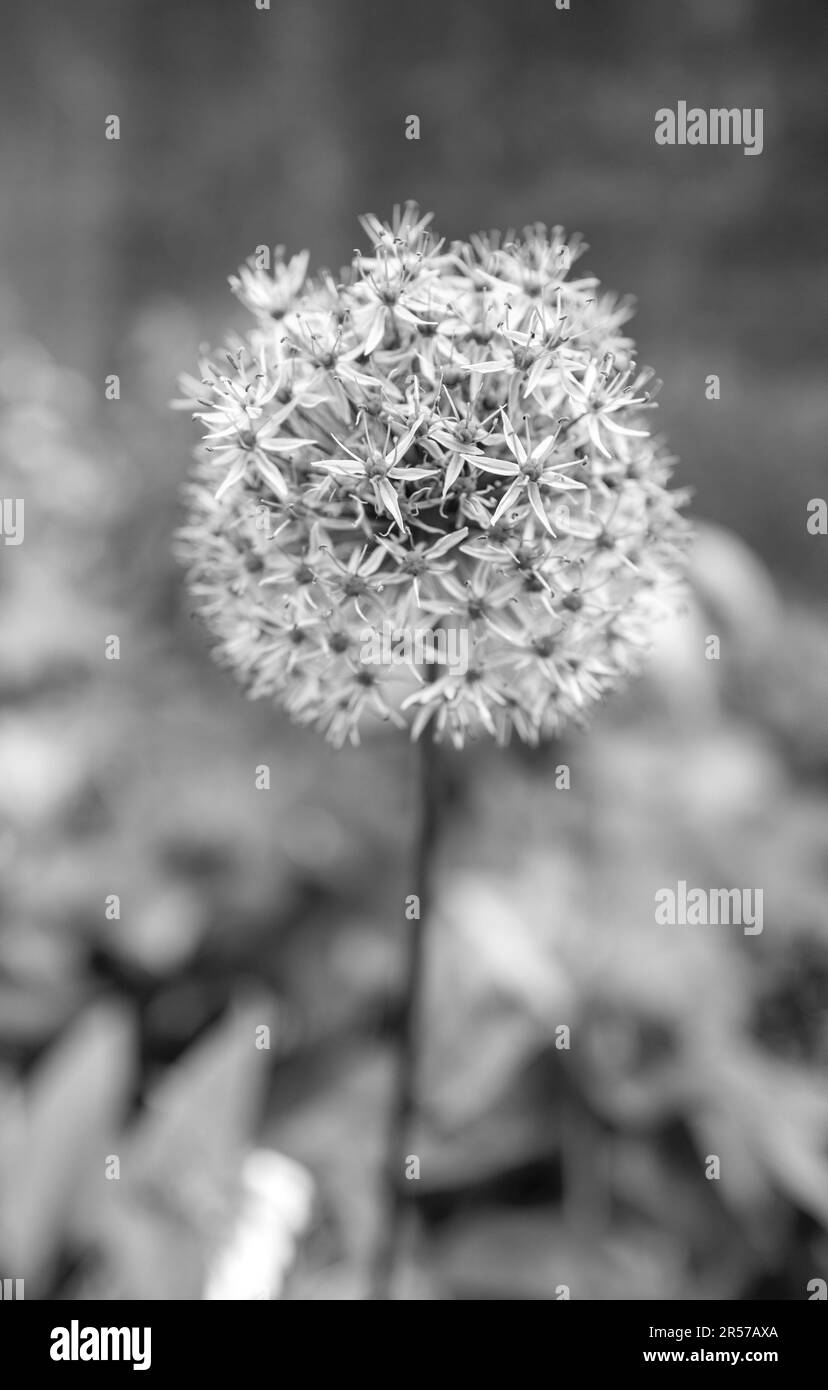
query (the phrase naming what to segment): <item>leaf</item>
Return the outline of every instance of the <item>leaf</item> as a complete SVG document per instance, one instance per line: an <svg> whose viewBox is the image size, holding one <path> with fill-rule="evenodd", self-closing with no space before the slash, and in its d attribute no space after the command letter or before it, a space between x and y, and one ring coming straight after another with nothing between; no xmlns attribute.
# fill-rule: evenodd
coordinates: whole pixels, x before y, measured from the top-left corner
<svg viewBox="0 0 828 1390"><path fill-rule="evenodd" d="M186 1183L210 1181L221 1183L222 1175L237 1168L256 1120L267 1074L268 1051L256 1048L256 1027L273 1024L271 1003L257 1002L236 1009L167 1071L150 1095L146 1111L132 1137L129 1162L132 1174L138 1182L166 1189L179 1177Z"/></svg>
<svg viewBox="0 0 828 1390"><path fill-rule="evenodd" d="M93 1008L50 1052L37 1068L25 1093L20 1145L9 1169L6 1220L10 1233L11 1257L18 1272L27 1279L27 1290L36 1296L46 1286L64 1238L96 1200L96 1196L105 1183L105 1159L111 1148L131 1082L132 1060L132 1030L122 1009L107 1005Z"/></svg>
<svg viewBox="0 0 828 1390"><path fill-rule="evenodd" d="M718 1060L718 1111L712 1107L696 1118L696 1126L704 1148L721 1156L722 1190L737 1210L764 1187L781 1192L828 1230L828 1098L823 1081L756 1052L745 1050L739 1055Z"/></svg>
<svg viewBox="0 0 828 1390"><path fill-rule="evenodd" d="M556 1301L566 1287L572 1300L607 1300L674 1299L682 1296L680 1267L668 1240L643 1227L631 1226L603 1239L568 1227L549 1207L536 1207L511 1214L495 1207L452 1222L437 1246L436 1271L445 1296L466 1299L516 1299Z"/></svg>
<svg viewBox="0 0 828 1390"><path fill-rule="evenodd" d="M426 1067L421 1090L431 1109L447 1123L460 1125L487 1111L523 1064L541 1047L547 1046L556 1023L572 1021L574 1005L572 983L556 950L556 942L497 877L458 873L446 884L440 899L440 919L433 932L429 963Z"/></svg>
<svg viewBox="0 0 828 1390"><path fill-rule="evenodd" d="M101 1212L99 1226L106 1270L99 1284L123 1299L199 1299L212 1249L221 1243L234 1217L240 1190L242 1161L258 1118L271 1053L256 1047L257 1027L272 1024L270 1003L255 1000L236 1009L166 1072L151 1094L147 1108L126 1144L119 1182L111 1184L111 1200Z"/></svg>

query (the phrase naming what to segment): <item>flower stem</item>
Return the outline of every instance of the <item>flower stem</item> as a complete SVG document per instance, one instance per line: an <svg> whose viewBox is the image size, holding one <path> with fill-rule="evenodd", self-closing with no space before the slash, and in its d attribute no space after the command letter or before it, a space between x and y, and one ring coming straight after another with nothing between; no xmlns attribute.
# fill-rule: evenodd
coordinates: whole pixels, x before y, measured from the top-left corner
<svg viewBox="0 0 828 1390"><path fill-rule="evenodd" d="M418 900L418 916L406 923L405 960L403 994L397 1027L396 1074L389 1118L383 1192L384 1211L371 1271L369 1298L386 1302L393 1298L393 1283L405 1232L408 1203L404 1171L410 1127L415 1113L420 1028L422 1017L426 938L432 903L434 853L437 845L441 790L438 768L439 749L427 731L417 745L419 821L413 868L413 888Z"/></svg>

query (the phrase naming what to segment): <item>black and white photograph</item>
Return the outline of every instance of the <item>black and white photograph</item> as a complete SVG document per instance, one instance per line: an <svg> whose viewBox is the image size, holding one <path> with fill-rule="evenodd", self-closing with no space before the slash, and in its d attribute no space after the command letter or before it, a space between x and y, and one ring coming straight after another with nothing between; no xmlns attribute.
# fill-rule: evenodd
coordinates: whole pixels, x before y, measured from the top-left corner
<svg viewBox="0 0 828 1390"><path fill-rule="evenodd" d="M176 1342L150 1341L169 1304L247 1302L538 1302L591 1305L582 1370L676 1362L793 1366L794 1351L824 1332L828 1287L828 122L828 11L823 0L417 0L0 0L0 1332L47 1369L102 1360L169 1374ZM566 1347L579 1311L555 1307L543 1327ZM241 1309L194 1312L219 1335ZM256 1328L291 1329L289 1311L257 1312ZM629 1360L612 1361L614 1326L629 1333ZM54 1305L35 1336L32 1304Z"/></svg>

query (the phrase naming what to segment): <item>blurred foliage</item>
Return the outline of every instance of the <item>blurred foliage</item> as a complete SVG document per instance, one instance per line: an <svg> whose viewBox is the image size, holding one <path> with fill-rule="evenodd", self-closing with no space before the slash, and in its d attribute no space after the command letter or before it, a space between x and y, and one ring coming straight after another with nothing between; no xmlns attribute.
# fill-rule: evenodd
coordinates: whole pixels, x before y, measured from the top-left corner
<svg viewBox="0 0 828 1390"><path fill-rule="evenodd" d="M823 3L699 0L664 17L654 0L555 7L528 0L512 16L488 0L424 1L401 40L398 13L364 0L274 0L272 13L207 1L138 0L31 0L4 16L2 169L9 196L0 213L0 492L26 500L26 543L0 552L0 1274L27 1278L27 1297L195 1297L233 1282L252 1223L271 1231L274 1262L255 1285L291 1298L360 1298L375 1216L416 786L411 750L392 736L338 755L242 698L210 662L168 553L192 432L165 409L177 373L232 312L224 281L258 242L310 246L314 264L347 259L356 213L417 196L447 235L546 218L583 231L594 248L586 268L642 298L635 334L665 380L660 421L697 492L697 511L749 540L761 563L726 530L704 529L696 552L693 608L638 683L593 728L537 755L476 749L446 761L446 814L421 1075L416 1230L405 1266L408 1297L554 1298L561 1283L577 1298L803 1298L810 1278L828 1278L828 714L828 625L823 605L824 539L805 535L805 502L823 489L826 400L816 355L825 316ZM654 110L679 99L765 107L766 149L758 160L727 150L658 150L651 137ZM656 927L652 894L678 880L765 888L765 932ZM306 1235L307 1188L286 1168L262 1210L260 1144L312 1173L316 1195ZM121 114L122 142L103 141L103 115ZM403 140L406 112L422 115L422 141ZM708 631L722 636L721 662L702 659ZM707 373L721 375L722 401L703 400ZM103 377L121 375L121 401L104 401ZM271 765L271 792L254 790L255 766ZM572 790L555 791L554 768L570 764ZM721 1181L704 1179L706 1154L722 1157ZM255 1049L255 1027L270 1023L272 1050ZM121 638L121 661L103 659L107 634ZM121 920L106 920L105 898L120 894ZM121 1179L105 1179L107 1155L121 1156ZM571 1050L555 1047L559 1024L571 1027ZM780 599L767 571L798 588Z"/></svg>
<svg viewBox="0 0 828 1390"><path fill-rule="evenodd" d="M253 1257L228 1253L244 1208L244 1159L257 1142L292 1157L313 1175L317 1195L308 1232L301 1183L271 1201L286 1298L358 1298L373 1232L399 974L415 778L411 750L393 734L340 755L242 698L211 662L183 604L168 545L175 507L160 515L151 466L138 476L123 460L151 457L166 423L125 410L118 455L97 425L89 386L29 341L0 360L2 491L27 498L25 544L0 551L4 645L0 847L4 864L0 942L0 1131L0 1257L38 1295L197 1298L222 1259L218 1289ZM828 919L828 720L823 701L828 625L816 611L780 599L755 557L725 532L703 527L695 550L694 598L684 624L666 634L646 677L609 705L591 732L533 753L475 748L445 761L445 823L429 972L418 1127L409 1147L422 1161L411 1203L420 1216L404 1269L406 1297L553 1298L562 1283L579 1298L800 1297L828 1262ZM653 922L653 892L681 877L695 883L763 886L766 930L754 938L725 927L664 929ZM703 660L707 632L721 635L722 661ZM271 791L253 789L259 762L272 766ZM707 1154L721 1156L721 1181L704 1179ZM121 661L103 657L108 634L121 637ZM555 767L571 767L571 790L555 790ZM121 919L107 920L105 897L120 895ZM271 1026L271 1050L255 1048L259 1025ZM104 1178L109 1155L121 1157L120 1180ZM557 1047L561 1023L571 1030L571 1049Z"/></svg>

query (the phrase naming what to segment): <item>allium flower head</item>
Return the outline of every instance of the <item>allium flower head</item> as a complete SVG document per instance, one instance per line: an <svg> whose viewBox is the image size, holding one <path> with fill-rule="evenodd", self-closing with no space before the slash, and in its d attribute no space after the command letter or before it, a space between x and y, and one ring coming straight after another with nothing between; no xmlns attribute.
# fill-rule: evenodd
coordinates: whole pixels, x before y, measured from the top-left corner
<svg viewBox="0 0 828 1390"><path fill-rule="evenodd" d="M677 512L685 496L666 489L673 461L645 426L655 393L650 371L636 367L633 343L622 331L631 307L570 270L585 248L557 227L532 226L515 236L481 235L449 245L435 239L414 204L384 224L371 215L362 219L371 247L339 275L307 279L307 254L285 260L280 248L269 272L252 260L230 284L256 322L219 360L203 359L199 377L182 379L185 405L206 430L188 497L191 513L179 538L192 592L218 643L218 656L240 676L252 697L273 697L298 721L320 727L333 743L358 742L361 727L376 717L461 744L482 731L505 743L512 732L531 743L583 713L637 664L659 618L674 608L686 525ZM435 635L427 654L440 656L438 634L453 629L466 635L468 659L463 668L424 662L422 644L405 644L404 635L425 630Z"/></svg>

